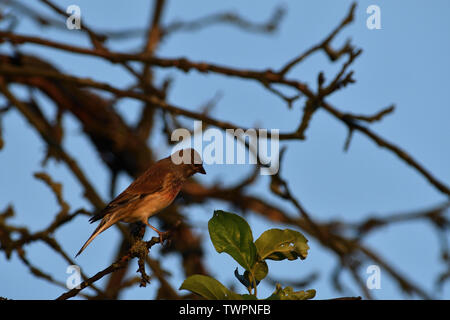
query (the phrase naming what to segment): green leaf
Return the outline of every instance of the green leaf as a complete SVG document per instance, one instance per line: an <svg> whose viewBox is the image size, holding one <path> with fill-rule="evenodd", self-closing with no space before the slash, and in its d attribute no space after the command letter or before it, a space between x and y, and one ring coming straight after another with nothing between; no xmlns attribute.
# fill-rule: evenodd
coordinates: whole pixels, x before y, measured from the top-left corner
<svg viewBox="0 0 450 320"><path fill-rule="evenodd" d="M203 275L192 275L184 281L179 289L181 290L183 289L188 290L201 296L206 299L213 300L237 300L242 299L242 297L228 289L217 280L211 277Z"/></svg>
<svg viewBox="0 0 450 320"><path fill-rule="evenodd" d="M276 289L272 295L265 300L305 300L314 298L317 292L313 289L305 291L299 291L295 292L292 287L287 287L283 289L282 289L281 285L277 284Z"/></svg>
<svg viewBox="0 0 450 320"><path fill-rule="evenodd" d="M271 229L264 232L255 242L255 243L260 259L282 260L286 259L290 260L294 260L298 258L305 259L308 253L309 247L307 244L308 240L301 233L294 230L288 229L280 230L282 229Z"/></svg>
<svg viewBox="0 0 450 320"><path fill-rule="evenodd" d="M213 216L208 223L208 228L211 240L217 252L221 253L226 252L231 256L246 270L250 271L257 259L257 254L251 230L247 222L242 218L236 214L225 212L220 210L216 210Z"/></svg>
<svg viewBox="0 0 450 320"><path fill-rule="evenodd" d="M257 261L253 267L252 271L257 281L258 282L265 278L267 276L268 272L268 266L266 262L264 261Z"/></svg>

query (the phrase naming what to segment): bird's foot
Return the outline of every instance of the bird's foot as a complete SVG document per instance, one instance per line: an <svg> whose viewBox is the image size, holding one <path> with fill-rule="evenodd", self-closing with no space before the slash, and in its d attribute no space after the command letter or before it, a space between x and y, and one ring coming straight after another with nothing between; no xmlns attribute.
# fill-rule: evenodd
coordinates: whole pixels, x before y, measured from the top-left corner
<svg viewBox="0 0 450 320"><path fill-rule="evenodd" d="M159 237L159 241L162 246L167 239L167 241L170 239L168 239L170 235L171 232L170 231L162 232L159 231L158 233Z"/></svg>

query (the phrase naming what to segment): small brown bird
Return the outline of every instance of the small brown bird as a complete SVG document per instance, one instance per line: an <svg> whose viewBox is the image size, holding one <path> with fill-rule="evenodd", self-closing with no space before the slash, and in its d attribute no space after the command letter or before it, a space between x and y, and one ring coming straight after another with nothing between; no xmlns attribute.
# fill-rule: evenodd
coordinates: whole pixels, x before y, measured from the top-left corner
<svg viewBox="0 0 450 320"><path fill-rule="evenodd" d="M77 254L76 257L86 248L95 237L119 221L131 223L140 221L156 231L159 235L161 242L163 233L148 223L148 219L170 205L180 191L183 184L188 178L196 173L206 174L202 164L201 156L193 149L185 149L175 152L170 156L160 160L154 164L133 182L119 195L106 206L102 211L90 218L90 223L101 220L101 222Z"/></svg>

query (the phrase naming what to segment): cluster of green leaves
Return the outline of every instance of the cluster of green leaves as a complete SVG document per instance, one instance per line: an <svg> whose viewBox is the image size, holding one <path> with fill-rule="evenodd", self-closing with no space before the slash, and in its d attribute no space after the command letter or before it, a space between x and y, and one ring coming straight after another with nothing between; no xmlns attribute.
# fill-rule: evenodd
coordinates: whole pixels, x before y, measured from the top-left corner
<svg viewBox="0 0 450 320"><path fill-rule="evenodd" d="M266 260L276 260L274 261L305 259L309 249L306 238L299 232L289 229L270 229L261 234L257 240L253 242L253 236L249 225L241 216L232 213L217 210L209 221L208 228L211 240L218 254L224 252L228 254L246 271L241 275L236 267L235 274L236 278L247 288L248 294L238 294L230 290L217 280L211 277L202 275L194 275L187 278L180 287L195 293L207 299L233 300L246 299L257 299L257 286L267 275L269 270ZM312 299L315 295L315 290L299 291L295 292L292 287L283 288L277 284L275 291L266 299L299 300Z"/></svg>

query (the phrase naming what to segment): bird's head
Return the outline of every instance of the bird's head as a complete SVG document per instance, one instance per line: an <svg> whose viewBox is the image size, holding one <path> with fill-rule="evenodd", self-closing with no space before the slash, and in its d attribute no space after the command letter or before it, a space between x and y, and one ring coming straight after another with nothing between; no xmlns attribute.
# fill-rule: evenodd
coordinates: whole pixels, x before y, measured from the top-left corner
<svg viewBox="0 0 450 320"><path fill-rule="evenodd" d="M195 150L191 148L180 150L173 153L170 158L172 162L175 166L185 177L189 177L197 173L206 174L200 154Z"/></svg>

